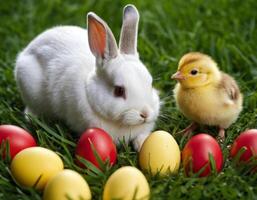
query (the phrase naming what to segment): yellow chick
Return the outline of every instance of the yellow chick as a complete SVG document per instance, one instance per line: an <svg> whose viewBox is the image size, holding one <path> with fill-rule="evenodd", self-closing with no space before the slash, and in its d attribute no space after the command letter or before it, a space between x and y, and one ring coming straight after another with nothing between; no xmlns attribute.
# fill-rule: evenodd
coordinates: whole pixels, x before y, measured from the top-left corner
<svg viewBox="0 0 257 200"><path fill-rule="evenodd" d="M181 112L188 118L194 122L183 131L186 135L195 129L197 124L215 126L219 127L219 136L223 141L225 138L225 129L237 120L238 116L242 109L243 97L235 80L227 74L219 70L218 66L212 58L207 55L197 52L192 52L183 56L179 62L178 71L170 77L178 81L175 87L174 94L177 105Z"/></svg>

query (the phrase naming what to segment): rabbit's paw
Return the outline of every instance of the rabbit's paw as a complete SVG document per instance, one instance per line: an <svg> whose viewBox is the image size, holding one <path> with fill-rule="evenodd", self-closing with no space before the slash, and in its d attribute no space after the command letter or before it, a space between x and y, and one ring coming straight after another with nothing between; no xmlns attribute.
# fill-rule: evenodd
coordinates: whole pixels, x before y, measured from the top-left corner
<svg viewBox="0 0 257 200"><path fill-rule="evenodd" d="M139 152L141 148L143 143L144 143L145 139L147 138L150 133L146 134L142 134L137 136L133 141L133 145L135 150Z"/></svg>

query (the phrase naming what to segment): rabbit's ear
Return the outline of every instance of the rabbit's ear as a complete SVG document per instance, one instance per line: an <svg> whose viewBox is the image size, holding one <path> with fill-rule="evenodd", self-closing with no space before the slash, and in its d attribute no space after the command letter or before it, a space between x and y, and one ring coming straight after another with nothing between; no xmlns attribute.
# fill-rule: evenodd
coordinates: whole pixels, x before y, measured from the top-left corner
<svg viewBox="0 0 257 200"><path fill-rule="evenodd" d="M95 14L95 13L91 12L87 15L88 25L88 38L89 44L91 51L98 60L96 61L99 63L98 61L102 61L100 62L101 64L104 59L109 60L116 57L118 52L118 50L116 42L112 32L106 23L99 17Z"/></svg>
<svg viewBox="0 0 257 200"><path fill-rule="evenodd" d="M135 6L130 4L124 7L123 16L123 21L120 39L119 45L120 47L120 52L126 54L137 54L137 35L139 18L139 14Z"/></svg>

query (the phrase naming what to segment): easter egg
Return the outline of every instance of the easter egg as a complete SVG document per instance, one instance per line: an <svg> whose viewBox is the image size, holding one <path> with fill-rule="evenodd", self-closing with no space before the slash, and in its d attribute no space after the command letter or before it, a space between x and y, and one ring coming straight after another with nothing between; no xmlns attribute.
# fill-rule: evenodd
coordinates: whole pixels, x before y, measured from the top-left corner
<svg viewBox="0 0 257 200"><path fill-rule="evenodd" d="M198 175L202 177L204 176L208 176L211 172L210 157L211 154L213 158L214 159L217 172L220 172L222 168L223 162L223 158L222 151L219 145L215 139L211 136L207 134L202 133L194 136L187 142L182 152L182 161L184 169L185 169L186 175L190 175L190 172L196 173L200 171L202 169L203 171Z"/></svg>
<svg viewBox="0 0 257 200"><path fill-rule="evenodd" d="M139 153L139 162L141 169L145 170L154 175L158 173L161 175L163 175L177 172L179 168L181 159L179 146L175 140L172 136L172 135L167 132L163 131L155 131L149 136L148 137L144 142Z"/></svg>
<svg viewBox="0 0 257 200"><path fill-rule="evenodd" d="M81 175L73 170L65 169L57 174L52 178L49 181L44 189L43 200L65 200L69 199L76 200L82 200L80 199L90 200L91 198L91 193L89 187L87 183Z"/></svg>
<svg viewBox="0 0 257 200"><path fill-rule="evenodd" d="M11 163L11 172L14 178L17 183L24 187L34 187L37 189L43 189L48 181L49 180L60 171L63 170L63 163L60 157L54 152L48 149L40 147L31 147L26 149L25 149L18 153L14 158Z"/></svg>
<svg viewBox="0 0 257 200"><path fill-rule="evenodd" d="M148 183L145 177L141 171L134 167L130 166L124 166L126 167L122 167L117 170L110 176L105 185L103 195L103 200L108 200L119 199L126 200L139 199L146 200L150 198L150 191Z"/></svg>
<svg viewBox="0 0 257 200"><path fill-rule="evenodd" d="M28 132L21 128L17 126L11 125L1 125L0 128L0 144L5 146L7 141L9 143L9 147L11 159L18 153L22 150L26 148L35 146L37 145L36 142L32 136ZM5 156L6 147L4 147L4 152L2 153L2 157L5 158L6 154Z"/></svg>
<svg viewBox="0 0 257 200"><path fill-rule="evenodd" d="M77 155L87 160L93 164L97 167L100 168L100 166L95 156L94 151L98 154L102 161L104 162L108 159L111 165L115 164L117 155L116 146L113 141L110 135L103 130L98 128L90 128L85 131L81 136L77 144L76 149L76 155ZM80 162L78 162L79 166L84 167L84 165Z"/></svg>
<svg viewBox="0 0 257 200"><path fill-rule="evenodd" d="M240 150L241 148L245 148L245 150L242 154L239 159L241 161L245 161L245 162L249 161L252 157L257 155L257 129L251 129L243 132L237 137L232 145L230 152L230 155L232 158L235 157Z"/></svg>

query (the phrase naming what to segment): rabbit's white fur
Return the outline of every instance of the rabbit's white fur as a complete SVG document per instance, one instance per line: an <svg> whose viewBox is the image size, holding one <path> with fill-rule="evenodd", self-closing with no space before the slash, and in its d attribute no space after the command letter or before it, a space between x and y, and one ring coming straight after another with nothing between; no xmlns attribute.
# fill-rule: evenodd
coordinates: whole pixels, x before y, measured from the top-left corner
<svg viewBox="0 0 257 200"><path fill-rule="evenodd" d="M135 148L139 150L146 137L150 134L159 113L159 98L155 89L152 88L152 77L145 67L138 58L137 52L133 51L136 47L137 27L138 19L135 19L137 12L134 6L128 5L124 10L124 15L122 32L123 40L134 40L135 44L131 45L122 44L120 40L120 51L116 48L116 43L107 25L99 17L92 13L89 14L87 21L92 20L92 25L88 22L88 30L92 30L91 32L81 28L73 26L61 26L53 28L44 32L34 39L19 55L16 62L15 75L17 83L26 106L26 113L60 119L64 120L74 131L81 133L87 128L92 127L98 127L103 129L109 133L117 143L124 138L126 142L133 140ZM101 47L94 43L100 41L94 38L98 37L93 26L104 28L106 35L104 54L101 54ZM126 98L115 97L113 90L116 85L125 87L126 94ZM134 23L134 34L126 33L126 24ZM142 118L142 113L147 114L146 118ZM126 22L126 13L128 19Z"/></svg>

